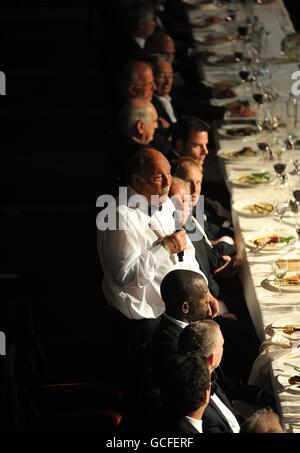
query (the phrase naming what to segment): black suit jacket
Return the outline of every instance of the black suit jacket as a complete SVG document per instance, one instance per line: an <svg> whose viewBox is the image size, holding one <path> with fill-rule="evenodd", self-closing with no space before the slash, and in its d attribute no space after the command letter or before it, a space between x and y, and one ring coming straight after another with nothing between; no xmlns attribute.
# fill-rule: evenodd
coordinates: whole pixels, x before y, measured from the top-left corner
<svg viewBox="0 0 300 453"><path fill-rule="evenodd" d="M152 340L151 349L151 353L153 377L153 383L155 386L159 386L163 379L164 373L168 366L171 360L176 356L178 348L178 340L179 336L182 331L182 328L169 320L163 315L159 324L154 333Z"/></svg>
<svg viewBox="0 0 300 453"><path fill-rule="evenodd" d="M183 418L174 422L173 426L171 426L170 432L175 432L177 435L177 433L182 434L188 433L193 434L199 434L199 433L195 428L187 419Z"/></svg>
<svg viewBox="0 0 300 453"><path fill-rule="evenodd" d="M233 433L233 432L227 420L224 415L214 401L213 401L211 397L209 403L204 412L203 417L203 431L206 433ZM215 383L215 393L220 399L223 403L226 406L234 413L232 405L228 398L222 390L219 385Z"/></svg>

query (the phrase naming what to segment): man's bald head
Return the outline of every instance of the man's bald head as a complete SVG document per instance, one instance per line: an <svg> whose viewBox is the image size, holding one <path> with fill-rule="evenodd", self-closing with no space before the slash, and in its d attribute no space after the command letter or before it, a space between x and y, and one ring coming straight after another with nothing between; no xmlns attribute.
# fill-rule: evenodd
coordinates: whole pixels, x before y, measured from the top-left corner
<svg viewBox="0 0 300 453"><path fill-rule="evenodd" d="M136 97L145 97L149 101L153 100L152 99L155 86L152 68L150 65L145 62L132 60L132 61L126 63L122 69L119 79L120 81L120 90L121 94L124 99L128 99Z"/></svg>
<svg viewBox="0 0 300 453"><path fill-rule="evenodd" d="M128 166L128 174L130 185L137 193L142 195L146 198L149 205L155 205L159 207L167 200L168 194L172 179L170 171L170 165L168 161L162 153L152 148L146 148L138 151L132 158ZM156 200L152 199L156 196Z"/></svg>
<svg viewBox="0 0 300 453"><path fill-rule="evenodd" d="M170 36L163 32L156 32L147 38L145 45L145 51L147 56L154 54L160 54L164 56L172 65L175 57L175 44L173 40Z"/></svg>

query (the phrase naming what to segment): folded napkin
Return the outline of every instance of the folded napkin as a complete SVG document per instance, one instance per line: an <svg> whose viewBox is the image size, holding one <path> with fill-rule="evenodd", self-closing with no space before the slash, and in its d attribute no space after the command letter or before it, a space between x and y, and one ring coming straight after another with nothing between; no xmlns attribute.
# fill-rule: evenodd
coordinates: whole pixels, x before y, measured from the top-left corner
<svg viewBox="0 0 300 453"><path fill-rule="evenodd" d="M271 336L261 344L260 353L254 363L250 375L248 382L249 384L263 387L265 389L272 390L271 376L270 373L271 363L283 358L289 358L300 357L300 341L294 341L291 336L275 331L271 326L267 326L266 333Z"/></svg>

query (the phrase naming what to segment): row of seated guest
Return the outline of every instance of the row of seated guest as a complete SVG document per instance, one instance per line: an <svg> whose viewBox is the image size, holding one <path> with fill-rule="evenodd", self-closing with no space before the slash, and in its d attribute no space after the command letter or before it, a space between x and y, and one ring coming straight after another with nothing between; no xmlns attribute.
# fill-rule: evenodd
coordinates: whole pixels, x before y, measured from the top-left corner
<svg viewBox="0 0 300 453"><path fill-rule="evenodd" d="M212 108L207 100L213 95L233 97L235 92L215 93L201 85L194 85L189 77L189 51L179 61L174 61L175 75L173 84L173 65L174 53L179 54L168 28L155 33L154 10L148 7L150 2L140 1L124 7L124 31L128 39L119 40L117 49L113 54L113 68L119 68L112 73L118 76L120 91L113 90L114 120L119 115L120 122L114 125L115 148L112 157L119 181L123 184L126 176L128 184L128 195L123 194L98 215L98 252L103 271L103 291L108 303L112 307L111 316L116 325L115 351L127 386L128 406L132 406L135 391L145 377L138 372L139 352L144 351L156 328L163 323L166 303L160 292L160 286L163 279L170 271L192 271L203 278L210 286L206 296L207 313L199 315L193 312L193 305L186 307L189 321L211 317L218 321L225 339L224 368L229 375L246 379L258 350L258 342L249 325L245 326L233 316L219 316L219 304L212 291L216 294L219 283L213 287L217 270L221 272L233 264L230 258L234 251L222 241L212 247L212 240L219 240L221 236L214 229L220 230L219 226L208 224L201 231L205 238L195 248L184 227L177 231L174 216L175 207L168 197L172 179L170 161L181 156L196 157L198 168L188 168L187 175L176 175L188 181L196 205L201 191L200 173L208 153L208 127L197 118L190 118L191 114L208 119L223 118L224 108ZM243 105L228 105L232 115L253 116L253 112ZM234 360L237 343L247 345L243 360ZM237 298L233 306L244 303ZM198 187L194 189L195 180L199 180ZM184 251L184 259L180 260L180 253ZM228 297L226 301L229 306L232 298ZM192 43L185 42L186 48ZM189 115L182 119L181 114ZM196 176L191 177L193 170ZM176 4L183 5L176 0Z"/></svg>
<svg viewBox="0 0 300 453"><path fill-rule="evenodd" d="M205 360L213 383L211 395L207 405L201 413L201 419L204 423L204 432L239 432L239 416L232 407L231 400L240 400L255 405L265 406L270 405L275 407L274 396L258 387L245 384L240 380L225 376L220 366L222 360L224 340L219 324L209 319L211 312L207 297L208 293L208 287L202 276L195 272L187 270L174 270L165 276L161 284L161 294L166 306L166 311L162 316L161 321L154 333L151 344L152 369L153 373L153 384L160 388L162 399L165 404L156 411L156 417L150 417L158 420L157 429L166 429L166 424L161 420L168 420L178 432L198 432L193 420L182 420L183 415L191 417L191 410L184 413L180 412L185 403L184 401L188 393L193 394L193 390L200 384L195 376L196 370L191 373L186 372L186 378L191 384L181 387L178 379L182 378L179 372L174 370L173 364L180 363L180 354L196 353ZM236 352L234 356L236 361L240 360ZM192 396L197 399L197 392Z"/></svg>
<svg viewBox="0 0 300 453"><path fill-rule="evenodd" d="M149 148L138 151L131 160L128 169L129 181L128 194L117 199L117 207L113 204L99 214L98 249L104 275L103 280L103 290L108 303L114 308L113 317L121 327L117 329L120 336L117 341L120 358L123 364L122 369L128 370L126 360L128 348L136 352L141 345L149 342L162 314L165 310L165 303L160 293L160 283L166 274L175 269L183 269L192 270L207 279L195 256L195 249L185 230L176 231L174 216L175 207L168 195L171 184L171 168L169 162L159 151ZM257 339L238 321L224 317L217 317L226 340L224 362L229 375L247 378L253 361L257 354ZM236 361L234 352L236 344L242 342L245 346L244 361ZM219 311L218 301L208 292L207 297L210 303L212 316L216 317ZM184 251L184 262L179 261L178 253ZM130 345L125 342L124 338L129 338ZM130 378L131 385L136 381ZM116 310L123 315L116 315ZM135 361L134 354L130 357ZM135 372L135 377L140 375Z"/></svg>

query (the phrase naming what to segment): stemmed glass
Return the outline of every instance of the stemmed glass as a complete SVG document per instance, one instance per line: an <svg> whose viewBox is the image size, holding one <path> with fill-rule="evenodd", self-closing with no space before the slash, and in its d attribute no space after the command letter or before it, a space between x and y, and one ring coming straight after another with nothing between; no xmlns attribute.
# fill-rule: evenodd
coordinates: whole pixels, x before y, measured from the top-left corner
<svg viewBox="0 0 300 453"><path fill-rule="evenodd" d="M273 150L273 154L275 161L273 165L275 171L279 180L280 184L280 186L284 186L286 182L285 172L286 166L286 147L283 141L279 139L278 139L274 146Z"/></svg>
<svg viewBox="0 0 300 453"><path fill-rule="evenodd" d="M266 132L262 128L262 127L259 122L257 122L257 126L260 132L261 133L257 134L256 141L258 149L262 152L262 156L263 164L262 172L266 170L265 166L269 156L269 150L270 152L268 136Z"/></svg>
<svg viewBox="0 0 300 453"><path fill-rule="evenodd" d="M285 200L283 201L279 201L275 202L274 206L275 210L275 214L278 216L280 225L279 228L279 232L283 231L282 230L282 220L287 211L289 207L289 200Z"/></svg>
<svg viewBox="0 0 300 453"><path fill-rule="evenodd" d="M300 218L299 211L296 215L295 220L295 229L297 234L298 240L299 242L300 240Z"/></svg>
<svg viewBox="0 0 300 453"><path fill-rule="evenodd" d="M264 126L265 118L266 115L264 103L266 99L264 89L261 83L261 82L257 80L257 79L253 81L251 85L252 89L252 96L257 105L256 114L257 120L263 129Z"/></svg>
<svg viewBox="0 0 300 453"><path fill-rule="evenodd" d="M276 279L278 286L278 297L282 297L282 284L283 278L286 274L288 270L288 261L284 259L279 259L281 260L277 260L272 263L272 269Z"/></svg>

